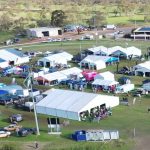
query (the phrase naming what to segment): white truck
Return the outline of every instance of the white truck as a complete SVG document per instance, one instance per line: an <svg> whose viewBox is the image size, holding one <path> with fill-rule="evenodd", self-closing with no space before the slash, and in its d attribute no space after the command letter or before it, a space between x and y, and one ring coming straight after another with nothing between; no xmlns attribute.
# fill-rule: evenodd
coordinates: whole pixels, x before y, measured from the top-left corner
<svg viewBox="0 0 150 150"><path fill-rule="evenodd" d="M116 28L117 27L113 24L109 24L111 25L105 25L103 28L103 30L115 30Z"/></svg>

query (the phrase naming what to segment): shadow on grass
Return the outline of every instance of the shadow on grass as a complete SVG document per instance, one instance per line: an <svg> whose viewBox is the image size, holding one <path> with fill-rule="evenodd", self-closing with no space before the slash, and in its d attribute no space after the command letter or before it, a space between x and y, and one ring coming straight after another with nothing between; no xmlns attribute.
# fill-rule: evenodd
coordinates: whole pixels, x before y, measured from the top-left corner
<svg viewBox="0 0 150 150"><path fill-rule="evenodd" d="M61 137L67 139L67 140L71 140L72 142L72 139L71 134L64 134L62 135L61 136Z"/></svg>
<svg viewBox="0 0 150 150"><path fill-rule="evenodd" d="M144 20L140 20L132 19L127 20L132 23L135 23L136 20L136 23L144 23Z"/></svg>
<svg viewBox="0 0 150 150"><path fill-rule="evenodd" d="M10 123L10 120L8 118L4 118L3 120L2 118L2 122L9 123Z"/></svg>

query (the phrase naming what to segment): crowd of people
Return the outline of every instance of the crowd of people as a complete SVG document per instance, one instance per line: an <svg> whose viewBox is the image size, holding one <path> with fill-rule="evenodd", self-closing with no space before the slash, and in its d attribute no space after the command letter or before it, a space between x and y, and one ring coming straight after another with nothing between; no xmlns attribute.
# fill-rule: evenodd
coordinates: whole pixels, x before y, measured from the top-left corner
<svg viewBox="0 0 150 150"><path fill-rule="evenodd" d="M99 121L103 119L107 118L107 117L112 115L112 111L111 108L106 108L105 104L104 106L98 107L91 109L90 114L88 111L84 112L83 111L80 115L82 121L96 121L94 120Z"/></svg>

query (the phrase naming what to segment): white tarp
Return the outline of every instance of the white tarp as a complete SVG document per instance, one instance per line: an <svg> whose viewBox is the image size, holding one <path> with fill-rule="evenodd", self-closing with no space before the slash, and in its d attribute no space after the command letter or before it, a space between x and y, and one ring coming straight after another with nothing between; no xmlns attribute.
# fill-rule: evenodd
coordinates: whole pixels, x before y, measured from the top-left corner
<svg viewBox="0 0 150 150"><path fill-rule="evenodd" d="M103 104L106 104L106 107L114 107L119 105L119 97L103 95L98 94L88 93L75 91L63 90L57 89L54 89L50 90L48 95L42 100L36 104L37 113L46 114L69 119L78 120L80 121L80 117L79 116L80 112L82 112Z"/></svg>

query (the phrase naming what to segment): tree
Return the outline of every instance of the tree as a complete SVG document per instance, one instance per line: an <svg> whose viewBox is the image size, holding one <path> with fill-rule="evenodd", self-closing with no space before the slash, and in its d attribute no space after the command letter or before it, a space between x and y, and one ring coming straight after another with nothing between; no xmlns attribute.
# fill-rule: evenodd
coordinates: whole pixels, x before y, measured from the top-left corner
<svg viewBox="0 0 150 150"><path fill-rule="evenodd" d="M104 13L102 12L97 11L95 12L94 13L94 14L87 22L89 26L100 27L102 25L106 24L106 17Z"/></svg>
<svg viewBox="0 0 150 150"><path fill-rule="evenodd" d="M65 12L61 10L56 10L52 12L51 21L51 25L59 27L62 27L64 24L65 18L66 20Z"/></svg>
<svg viewBox="0 0 150 150"><path fill-rule="evenodd" d="M12 21L8 13L5 13L1 15L0 20L0 30L2 31L6 31L10 29L12 25Z"/></svg>

